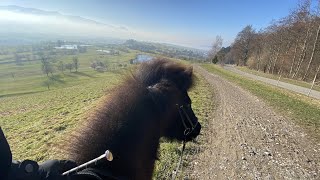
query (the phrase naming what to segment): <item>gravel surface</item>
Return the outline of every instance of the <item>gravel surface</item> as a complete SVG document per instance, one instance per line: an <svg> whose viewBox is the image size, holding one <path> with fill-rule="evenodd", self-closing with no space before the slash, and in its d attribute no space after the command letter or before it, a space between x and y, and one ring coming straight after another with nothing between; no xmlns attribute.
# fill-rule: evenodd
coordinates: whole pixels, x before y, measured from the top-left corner
<svg viewBox="0 0 320 180"><path fill-rule="evenodd" d="M253 79L261 81L269 84L293 91L301 94L308 95L310 88L306 88L299 86L283 82L263 77L248 73L242 71L235 68L234 66L230 65L225 65L224 68L225 69L236 73L250 78ZM309 96L318 99L320 99L320 93L319 91L311 90ZM311 85L310 86L311 88Z"/></svg>
<svg viewBox="0 0 320 180"><path fill-rule="evenodd" d="M320 145L311 140L305 132L291 120L276 113L263 102L248 92L216 75L211 74L196 65L195 69L204 76L214 89L215 95L214 100L216 105L215 110L207 127L203 129L202 135L199 139L199 153L194 156L189 156L188 179L271 179L320 179L319 168L320 170Z"/></svg>

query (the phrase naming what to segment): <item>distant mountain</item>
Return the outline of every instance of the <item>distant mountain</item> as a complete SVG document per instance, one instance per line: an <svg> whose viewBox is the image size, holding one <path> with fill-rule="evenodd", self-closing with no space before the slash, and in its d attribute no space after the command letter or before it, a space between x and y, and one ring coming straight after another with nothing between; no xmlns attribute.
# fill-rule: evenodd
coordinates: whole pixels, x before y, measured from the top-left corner
<svg viewBox="0 0 320 180"><path fill-rule="evenodd" d="M52 11L47 11L31 8L26 8L12 5L10 6L0 6L0 36L1 38L0 43L4 41L3 36L8 41L13 40L15 43L17 39L22 39L28 41L28 37L33 38L31 41L36 41L35 37L40 40L47 39L54 39L62 37L72 39L76 38L85 39L91 38L114 39L128 39L131 32L129 32L127 28L122 26L117 26L96 21L78 16L64 15L58 12Z"/></svg>
<svg viewBox="0 0 320 180"><path fill-rule="evenodd" d="M12 5L8 6L0 6L0 44L28 44L30 43L48 40L55 40L60 39L72 41L81 41L83 40L88 41L110 43L123 43L127 39L135 39L147 41L162 41L165 39L171 40L169 37L162 36L158 37L153 33L131 29L122 25L115 25L106 23L102 23L97 21L85 18L79 16L65 15L55 11L48 11L32 8L28 8ZM179 46L166 43L155 43L152 45L147 43L147 46L137 46L147 48L145 50L153 51L154 47L161 47L161 45L170 46L183 51L190 50L196 53L197 49ZM203 51L197 53L202 55Z"/></svg>
<svg viewBox="0 0 320 180"><path fill-rule="evenodd" d="M58 12L52 11L45 11L33 8L29 8L21 7L14 5L11 5L7 6L0 6L0 10L8 10L14 12L25 13L29 13L37 15L62 15Z"/></svg>
<svg viewBox="0 0 320 180"><path fill-rule="evenodd" d="M5 10L13 12L27 14L39 16L48 16L59 17L71 20L85 23L89 23L101 25L105 26L116 27L112 25L99 22L89 19L84 18L79 16L65 15L62 14L56 11L46 11L38 9L32 8L27 8L14 5L11 5L7 6L0 6L0 11L3 10Z"/></svg>

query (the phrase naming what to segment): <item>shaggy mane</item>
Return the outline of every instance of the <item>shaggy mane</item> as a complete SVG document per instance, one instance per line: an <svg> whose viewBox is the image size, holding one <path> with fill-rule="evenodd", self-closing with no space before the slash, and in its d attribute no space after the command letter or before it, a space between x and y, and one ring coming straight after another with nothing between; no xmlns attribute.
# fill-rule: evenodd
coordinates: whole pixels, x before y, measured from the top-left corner
<svg viewBox="0 0 320 180"><path fill-rule="evenodd" d="M163 111L159 106L166 107L174 96L166 98L158 98L159 101L149 94L152 92L147 88L155 85L160 82L165 81L186 92L192 85L192 69L172 61L165 59L156 59L141 64L133 75L126 78L124 82L118 86L108 97L103 98L97 109L93 110L85 122L72 137L71 145L66 149L70 159L80 164L97 157L102 154L108 149L114 154L114 161L100 164L99 167L104 168L109 168L115 174L135 174L138 169L143 168L145 173L152 176L155 161L161 132L161 121L165 115ZM146 146L148 148L141 148Z"/></svg>

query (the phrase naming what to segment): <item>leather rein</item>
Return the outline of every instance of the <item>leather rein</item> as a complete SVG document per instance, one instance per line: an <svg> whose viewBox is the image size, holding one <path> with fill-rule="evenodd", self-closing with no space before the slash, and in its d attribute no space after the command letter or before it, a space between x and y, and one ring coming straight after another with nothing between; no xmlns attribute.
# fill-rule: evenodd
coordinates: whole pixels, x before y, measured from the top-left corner
<svg viewBox="0 0 320 180"><path fill-rule="evenodd" d="M186 137L193 132L196 127L197 126L199 122L193 123L188 114L185 108L186 105L189 109L191 105L191 104L182 105L176 104L176 105L178 108L179 112L182 122L183 125L185 129L184 131L184 135L185 137L183 141L183 144L180 156L179 161L176 168L173 173L171 179L174 180L176 179L178 171L179 171L182 162L182 158L184 154L186 143ZM187 123L191 125L191 128L187 126Z"/></svg>

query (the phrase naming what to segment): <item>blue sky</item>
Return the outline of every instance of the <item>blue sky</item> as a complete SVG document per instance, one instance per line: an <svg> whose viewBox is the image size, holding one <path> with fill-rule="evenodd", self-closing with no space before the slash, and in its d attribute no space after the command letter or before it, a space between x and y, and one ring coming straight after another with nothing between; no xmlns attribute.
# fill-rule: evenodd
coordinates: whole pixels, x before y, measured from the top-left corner
<svg viewBox="0 0 320 180"><path fill-rule="evenodd" d="M0 5L16 5L24 7L30 7L45 10L56 11L65 14L80 16L106 23L122 26L139 30L160 37L152 41L157 41L161 42L161 38L166 37L165 42L169 42L177 44L202 48L208 47L214 39L216 35L221 35L224 40L224 45L230 45L238 32L246 25L251 24L256 30L265 27L274 19L278 19L287 15L289 11L297 6L299 0L160 0L156 1L146 0L86 0L88 1L79 0L1 0Z"/></svg>

